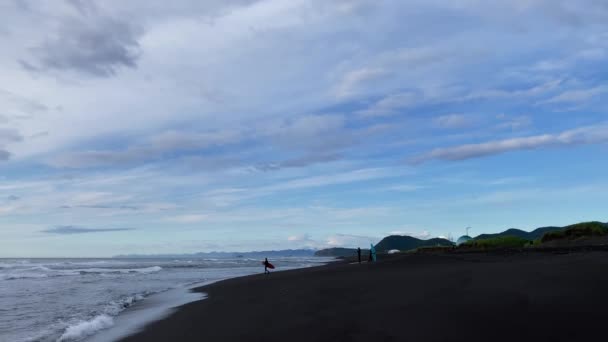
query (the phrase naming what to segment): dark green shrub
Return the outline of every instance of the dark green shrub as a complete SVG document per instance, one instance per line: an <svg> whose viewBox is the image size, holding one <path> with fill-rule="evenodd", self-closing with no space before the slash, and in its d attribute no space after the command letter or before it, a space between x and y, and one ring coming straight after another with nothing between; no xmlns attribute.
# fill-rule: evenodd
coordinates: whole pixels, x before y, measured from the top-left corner
<svg viewBox="0 0 608 342"><path fill-rule="evenodd" d="M460 246L468 248L492 249L497 248L520 248L525 246L530 243L530 240L525 239L515 236L502 236L500 237L467 241Z"/></svg>
<svg viewBox="0 0 608 342"><path fill-rule="evenodd" d="M605 223L598 222L588 222L580 223L568 226L558 231L554 231L546 233L541 237L541 242L546 242L556 240L567 239L571 240L583 237L602 236L608 234L608 229Z"/></svg>

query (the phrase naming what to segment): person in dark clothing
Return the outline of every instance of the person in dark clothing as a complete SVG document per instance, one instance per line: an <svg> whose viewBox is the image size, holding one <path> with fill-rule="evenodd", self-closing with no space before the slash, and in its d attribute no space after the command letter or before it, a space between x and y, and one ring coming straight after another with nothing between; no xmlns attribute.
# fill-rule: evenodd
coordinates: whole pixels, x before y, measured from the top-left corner
<svg viewBox="0 0 608 342"><path fill-rule="evenodd" d="M368 262L372 262L373 260L372 255L372 251L370 248Z"/></svg>
<svg viewBox="0 0 608 342"><path fill-rule="evenodd" d="M269 274L270 272L268 271L268 267L270 263L269 262L267 258L266 257L264 263L263 261L264 267L264 272L265 274Z"/></svg>
<svg viewBox="0 0 608 342"><path fill-rule="evenodd" d="M361 264L361 250L359 246L357 249L358 259L358 263Z"/></svg>

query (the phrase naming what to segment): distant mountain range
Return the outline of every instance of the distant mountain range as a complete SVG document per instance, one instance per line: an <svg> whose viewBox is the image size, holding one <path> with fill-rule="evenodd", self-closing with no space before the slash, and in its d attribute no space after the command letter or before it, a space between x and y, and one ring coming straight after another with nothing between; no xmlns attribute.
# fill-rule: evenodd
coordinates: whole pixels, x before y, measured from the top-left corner
<svg viewBox="0 0 608 342"><path fill-rule="evenodd" d="M137 254L119 255L112 257L115 258L200 258L237 258L241 257L246 258L259 258L296 257L310 257L315 254L315 250L309 249L289 249L287 250L254 251L246 252L202 252L190 254L164 254L142 255Z"/></svg>

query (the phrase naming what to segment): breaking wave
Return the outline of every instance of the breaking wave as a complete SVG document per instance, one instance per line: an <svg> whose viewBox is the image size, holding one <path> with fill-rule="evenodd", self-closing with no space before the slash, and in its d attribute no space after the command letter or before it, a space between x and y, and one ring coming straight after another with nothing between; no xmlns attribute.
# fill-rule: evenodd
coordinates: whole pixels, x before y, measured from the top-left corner
<svg viewBox="0 0 608 342"><path fill-rule="evenodd" d="M77 341L94 334L101 330L106 329L114 325L113 318L105 314L101 315L97 316L90 320L86 321L81 321L75 325L69 326L56 342Z"/></svg>
<svg viewBox="0 0 608 342"><path fill-rule="evenodd" d="M135 303L157 292L144 292L146 293L137 294L123 298L122 299L110 302L105 308L104 313L87 320L81 320L73 323L67 326L60 337L57 340L57 342L66 342L79 341L95 334L102 330L108 329L114 325L114 317Z"/></svg>
<svg viewBox="0 0 608 342"><path fill-rule="evenodd" d="M93 273L96 274L119 273L121 274L134 273L145 273L143 274L151 273L155 273L161 271L163 267L157 266L151 266L153 267L139 268L125 269L103 268L97 268L81 269L73 270L72 272L83 274Z"/></svg>
<svg viewBox="0 0 608 342"><path fill-rule="evenodd" d="M143 274L147 274L159 272L163 269L159 266L154 266L142 268L126 268L122 269L118 268L95 268L77 269L59 270L53 269L43 266L36 266L17 270L15 269L10 269L7 273L0 272L0 280L30 279L37 278L42 278L66 276L74 276L92 274L128 274L132 273Z"/></svg>

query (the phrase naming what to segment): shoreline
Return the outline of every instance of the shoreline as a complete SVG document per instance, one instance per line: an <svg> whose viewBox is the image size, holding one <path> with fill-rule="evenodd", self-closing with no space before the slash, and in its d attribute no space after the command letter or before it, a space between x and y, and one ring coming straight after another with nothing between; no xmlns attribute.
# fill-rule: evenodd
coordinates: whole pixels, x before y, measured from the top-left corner
<svg viewBox="0 0 608 342"><path fill-rule="evenodd" d="M165 318L171 315L175 309L185 304L206 299L205 293L195 292L191 290L195 287L184 287L182 288L176 288L152 295L132 305L116 316L112 317L112 324L109 328L100 330L84 339L85 342L101 342L118 340L136 333L146 326L154 322Z"/></svg>
<svg viewBox="0 0 608 342"><path fill-rule="evenodd" d="M603 307L608 304L608 293L604 293L608 283L608 254L604 251L562 253L504 254L482 253L455 255L430 255L418 254L389 256L374 264L353 264L338 262L316 267L276 272L268 276L261 274L229 279L193 289L207 294L207 299L182 305L169 316L146 326L142 331L120 340L126 342L179 340L183 341L201 341L205 340L228 341L366 341L370 339L389 341L535 341L590 340L602 331L604 316Z"/></svg>
<svg viewBox="0 0 608 342"><path fill-rule="evenodd" d="M252 276L259 273L249 273L217 279L192 283L188 285L180 286L157 293L143 299L130 306L116 316L108 317L112 322L105 324L110 327L99 326L94 333L81 333L88 336L82 341L87 342L96 342L115 341L120 340L142 331L143 328L168 317L181 307L187 304L203 300L207 297L206 292L200 290L213 284L234 279ZM320 258L323 262L313 266L308 265L299 267L288 266L272 273L278 273L287 272L309 268L322 267L334 261L328 261L328 258ZM89 325L100 325L95 320L83 322Z"/></svg>

